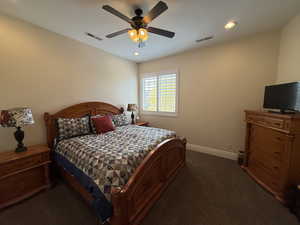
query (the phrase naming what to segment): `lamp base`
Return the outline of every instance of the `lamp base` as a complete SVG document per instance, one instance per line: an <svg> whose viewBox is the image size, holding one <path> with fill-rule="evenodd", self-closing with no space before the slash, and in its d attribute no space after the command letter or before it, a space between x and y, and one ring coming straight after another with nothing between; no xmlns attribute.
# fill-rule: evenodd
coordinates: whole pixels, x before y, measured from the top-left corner
<svg viewBox="0 0 300 225"><path fill-rule="evenodd" d="M135 124L134 118L134 114L132 110L131 119L132 120L131 124Z"/></svg>
<svg viewBox="0 0 300 225"><path fill-rule="evenodd" d="M23 152L27 150L28 149L24 146L23 142L24 136L24 131L21 130L21 127L17 127L17 129L15 133L14 134L16 141L17 139L18 144L16 149L15 150L16 153Z"/></svg>
<svg viewBox="0 0 300 225"><path fill-rule="evenodd" d="M16 153L24 152L27 151L27 147L23 146L24 147L17 147L15 150Z"/></svg>

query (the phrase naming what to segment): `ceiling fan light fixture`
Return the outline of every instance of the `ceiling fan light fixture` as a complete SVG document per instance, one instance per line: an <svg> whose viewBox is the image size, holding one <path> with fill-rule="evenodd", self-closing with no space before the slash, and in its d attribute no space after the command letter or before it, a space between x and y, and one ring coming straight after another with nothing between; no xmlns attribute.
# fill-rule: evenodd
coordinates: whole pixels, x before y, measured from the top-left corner
<svg viewBox="0 0 300 225"><path fill-rule="evenodd" d="M146 29L142 28L141 28L137 31L136 29L132 29L128 31L128 32L130 39L134 42L143 42L147 40L148 40L148 33Z"/></svg>
<svg viewBox="0 0 300 225"><path fill-rule="evenodd" d="M136 29L132 29L128 31L128 32L130 39L134 42L138 42L139 38L138 37L138 33Z"/></svg>
<svg viewBox="0 0 300 225"><path fill-rule="evenodd" d="M228 30L233 29L237 24L237 22L235 21L230 21L225 25L225 29Z"/></svg>
<svg viewBox="0 0 300 225"><path fill-rule="evenodd" d="M144 43L144 41L148 40L148 31L146 29L142 28L140 28L138 34L138 36L139 40L143 41Z"/></svg>
<svg viewBox="0 0 300 225"><path fill-rule="evenodd" d="M129 29L128 33L130 37L136 36L137 35L137 31L134 29L130 30Z"/></svg>

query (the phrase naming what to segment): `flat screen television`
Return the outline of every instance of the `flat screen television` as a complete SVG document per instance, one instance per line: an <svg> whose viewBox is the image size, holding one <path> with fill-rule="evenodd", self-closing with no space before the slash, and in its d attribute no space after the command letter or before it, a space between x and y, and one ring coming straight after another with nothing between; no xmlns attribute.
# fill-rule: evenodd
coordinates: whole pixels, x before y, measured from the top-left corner
<svg viewBox="0 0 300 225"><path fill-rule="evenodd" d="M292 111L300 111L300 82L292 82L294 83L289 83L276 85L268 86L265 87L264 104L263 108L270 109L276 109L283 113L285 112Z"/></svg>

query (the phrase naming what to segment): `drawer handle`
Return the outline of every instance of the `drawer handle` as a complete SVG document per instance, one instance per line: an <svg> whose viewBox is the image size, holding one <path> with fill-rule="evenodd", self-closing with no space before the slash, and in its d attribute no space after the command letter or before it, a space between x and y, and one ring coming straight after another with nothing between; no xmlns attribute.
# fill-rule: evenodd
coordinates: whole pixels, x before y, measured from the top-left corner
<svg viewBox="0 0 300 225"><path fill-rule="evenodd" d="M274 123L275 125L280 126L281 126L281 123Z"/></svg>
<svg viewBox="0 0 300 225"><path fill-rule="evenodd" d="M277 166L272 167L277 170L280 168Z"/></svg>
<svg viewBox="0 0 300 225"><path fill-rule="evenodd" d="M282 138L278 137L275 138L279 141L282 141Z"/></svg>
<svg viewBox="0 0 300 225"><path fill-rule="evenodd" d="M273 153L279 155L281 152L275 152Z"/></svg>

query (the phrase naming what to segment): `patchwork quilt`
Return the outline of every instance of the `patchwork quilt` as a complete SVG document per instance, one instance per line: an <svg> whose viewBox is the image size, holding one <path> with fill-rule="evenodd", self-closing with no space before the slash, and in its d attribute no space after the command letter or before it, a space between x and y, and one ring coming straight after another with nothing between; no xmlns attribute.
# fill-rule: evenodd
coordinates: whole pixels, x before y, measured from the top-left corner
<svg viewBox="0 0 300 225"><path fill-rule="evenodd" d="M115 131L105 133L100 135L94 134L82 136L60 141L57 145L55 151L61 155L74 165L94 181L109 202L110 200L112 187L121 187L125 185L135 170L150 151L154 149L158 144L167 139L176 136L175 132L163 129L131 125L116 127Z"/></svg>

